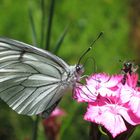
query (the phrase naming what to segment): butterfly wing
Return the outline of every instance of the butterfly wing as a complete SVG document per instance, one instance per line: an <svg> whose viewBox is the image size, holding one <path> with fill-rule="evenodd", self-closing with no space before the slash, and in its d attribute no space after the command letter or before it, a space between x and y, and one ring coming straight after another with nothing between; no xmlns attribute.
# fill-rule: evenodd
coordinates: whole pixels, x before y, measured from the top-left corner
<svg viewBox="0 0 140 140"><path fill-rule="evenodd" d="M60 98L59 100L54 103L51 107L48 107L50 108L46 110L41 113L40 116L43 118L48 118L51 113L56 107L60 101L62 99Z"/></svg>
<svg viewBox="0 0 140 140"><path fill-rule="evenodd" d="M33 115L41 113L41 112L49 110L55 104L60 100L63 95L63 91L67 88L68 84L64 85L63 83L62 76L63 78L67 78L69 71L69 66L60 58L46 51L18 41L10 39L0 38L0 98L1 98L14 110L20 114Z"/></svg>

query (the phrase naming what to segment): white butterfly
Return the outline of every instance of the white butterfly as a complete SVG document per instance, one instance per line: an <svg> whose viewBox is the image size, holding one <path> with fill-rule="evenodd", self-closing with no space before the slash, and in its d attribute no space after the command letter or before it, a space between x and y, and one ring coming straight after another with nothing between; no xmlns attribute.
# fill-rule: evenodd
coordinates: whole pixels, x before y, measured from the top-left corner
<svg viewBox="0 0 140 140"><path fill-rule="evenodd" d="M4 100L9 106L19 114L34 115L39 114L43 112L48 116L54 109L61 99L65 91L70 88L73 88L79 80L81 75L83 71L82 66L78 64L79 65L70 66L60 58L53 54L49 52L35 47L15 40L4 38L0 38L0 98Z"/></svg>

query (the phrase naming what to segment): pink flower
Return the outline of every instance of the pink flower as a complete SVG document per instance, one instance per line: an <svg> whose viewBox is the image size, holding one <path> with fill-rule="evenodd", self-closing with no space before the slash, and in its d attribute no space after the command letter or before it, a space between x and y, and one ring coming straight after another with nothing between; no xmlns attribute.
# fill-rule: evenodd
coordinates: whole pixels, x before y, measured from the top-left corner
<svg viewBox="0 0 140 140"><path fill-rule="evenodd" d="M52 118L50 117L55 117L62 116L66 115L65 111L57 107L56 107L54 111L53 111L49 117Z"/></svg>
<svg viewBox="0 0 140 140"><path fill-rule="evenodd" d="M114 98L114 101L109 101L109 100L104 98L99 101L93 102L95 103L90 103L88 104L88 108L86 114L84 115L84 119L88 121L93 122L99 124L103 126L111 133L113 137L115 137L119 134L127 130L126 123L125 125L124 118L125 120L125 121L132 125L136 125L140 123L140 119L136 117L128 107L123 104L118 100ZM131 117L130 115L131 113Z"/></svg>
<svg viewBox="0 0 140 140"><path fill-rule="evenodd" d="M117 75L113 75L111 76L107 74L103 73L98 73L100 74L95 74L91 75L87 80L86 78L86 85L81 86L81 85L76 87L75 89L75 93L74 98L75 96L77 101L88 102L88 106L87 111L84 116L84 119L103 126L111 133L113 137L115 137L121 133L127 130L126 122L133 126L140 124L140 88L136 88L138 78L138 74ZM122 80L125 80L125 84L122 83ZM133 105L135 101L136 105Z"/></svg>
<svg viewBox="0 0 140 140"><path fill-rule="evenodd" d="M57 119L65 115L66 114L65 111L59 108L56 108L46 120L45 118L42 122L44 127L45 135L46 133L46 139L49 140L54 140L58 139L59 135L59 131L61 126L61 120L59 120Z"/></svg>

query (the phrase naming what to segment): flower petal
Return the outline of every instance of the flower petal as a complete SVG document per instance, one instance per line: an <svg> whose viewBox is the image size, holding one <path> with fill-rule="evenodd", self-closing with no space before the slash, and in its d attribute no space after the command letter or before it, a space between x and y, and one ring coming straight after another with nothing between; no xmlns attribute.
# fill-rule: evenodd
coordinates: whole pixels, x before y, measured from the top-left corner
<svg viewBox="0 0 140 140"><path fill-rule="evenodd" d="M131 96L131 99L129 103L130 106L133 112L139 117L140 117L140 97L133 96L132 98Z"/></svg>
<svg viewBox="0 0 140 140"><path fill-rule="evenodd" d="M107 106L99 106L95 103L93 104L91 106L91 103L88 107L88 109L84 117L85 120L93 122L99 124L103 125L112 135L114 137L115 137L119 134L127 130L127 129L124 122L123 117L122 119L121 115L117 114L113 114ZM96 105L98 106L95 106Z"/></svg>
<svg viewBox="0 0 140 140"><path fill-rule="evenodd" d="M134 90L130 87L127 85L126 85L122 87L120 93L120 98L122 102L122 103L126 103L130 101L131 97L133 94Z"/></svg>
<svg viewBox="0 0 140 140"><path fill-rule="evenodd" d="M98 95L99 94L104 97L107 96L107 97L112 96L118 96L119 92L117 89L117 87L115 91L105 87L101 87L98 91Z"/></svg>
<svg viewBox="0 0 140 140"><path fill-rule="evenodd" d="M130 87L135 88L137 86L138 78L138 74L137 73L133 73L130 75L131 74L127 74L127 83Z"/></svg>
<svg viewBox="0 0 140 140"><path fill-rule="evenodd" d="M120 109L119 112L122 116L128 123L132 125L136 125L140 124L140 118L135 115L131 110L125 111Z"/></svg>
<svg viewBox="0 0 140 140"><path fill-rule="evenodd" d="M121 115L117 114L112 114L111 112L107 111L103 113L102 118L104 118L102 121L102 125L111 133L113 137L115 137L119 134L127 130L127 129L124 122L123 117L122 119Z"/></svg>
<svg viewBox="0 0 140 140"><path fill-rule="evenodd" d="M97 94L95 89L92 85L89 85L85 86L79 86L74 89L74 99L75 99L79 102L94 102L96 100L97 96Z"/></svg>

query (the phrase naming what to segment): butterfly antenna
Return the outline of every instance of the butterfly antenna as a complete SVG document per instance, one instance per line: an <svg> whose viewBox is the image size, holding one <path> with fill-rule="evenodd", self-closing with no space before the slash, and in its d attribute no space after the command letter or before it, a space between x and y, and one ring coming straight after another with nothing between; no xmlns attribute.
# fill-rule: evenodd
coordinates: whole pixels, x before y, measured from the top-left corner
<svg viewBox="0 0 140 140"><path fill-rule="evenodd" d="M91 43L89 48L81 55L78 61L77 66L79 65L82 59L92 48L95 43L103 34L103 32L100 32L100 33L95 40Z"/></svg>

